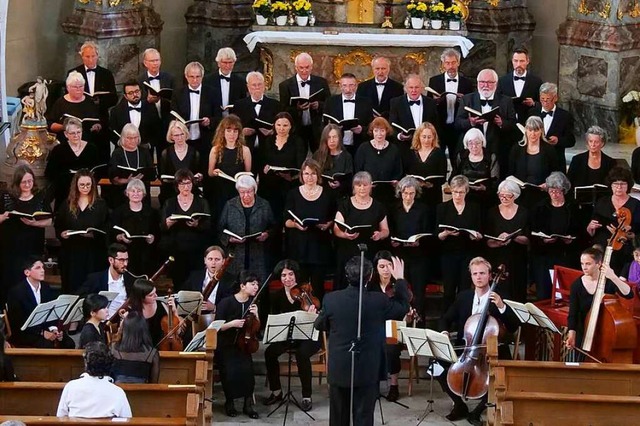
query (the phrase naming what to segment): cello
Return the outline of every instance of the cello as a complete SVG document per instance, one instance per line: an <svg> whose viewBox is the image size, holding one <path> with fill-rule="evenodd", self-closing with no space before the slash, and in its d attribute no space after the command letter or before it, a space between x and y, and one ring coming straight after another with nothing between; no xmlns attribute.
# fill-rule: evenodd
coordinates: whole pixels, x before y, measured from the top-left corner
<svg viewBox="0 0 640 426"><path fill-rule="evenodd" d="M605 294L606 277L604 273L600 272L591 308L585 323L585 332L582 344L582 350L589 353L592 357L602 362L627 363L632 363L637 340L637 329L631 313L623 307L617 296ZM607 243L602 264L608 266L610 262L613 251L620 249L627 240L626 230L630 225L632 217L628 208L622 207L615 212L619 222Z"/></svg>
<svg viewBox="0 0 640 426"><path fill-rule="evenodd" d="M490 298L487 299L481 313L470 316L467 320L464 327L464 337L466 345L464 351L457 361L450 368L447 375L447 383L452 392L464 399L478 399L487 393L489 380L489 364L486 355L486 347L488 336L498 336L500 329L498 321L489 314ZM506 277L504 265L500 265L495 274L489 292L494 292L500 280Z"/></svg>

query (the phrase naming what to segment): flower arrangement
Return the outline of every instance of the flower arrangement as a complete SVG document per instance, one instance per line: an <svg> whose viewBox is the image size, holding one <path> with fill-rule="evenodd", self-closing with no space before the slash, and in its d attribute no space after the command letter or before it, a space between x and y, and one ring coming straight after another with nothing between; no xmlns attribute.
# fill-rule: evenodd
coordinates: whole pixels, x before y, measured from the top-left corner
<svg viewBox="0 0 640 426"><path fill-rule="evenodd" d="M306 0L296 0L292 3L293 9L293 11L296 16L310 16L311 12L311 5L310 1Z"/></svg>
<svg viewBox="0 0 640 426"><path fill-rule="evenodd" d="M622 99L623 105L622 103L621 110L624 121L628 124L635 123L636 125L640 125L640 119L637 117L640 117L640 92L633 90L625 95Z"/></svg>
<svg viewBox="0 0 640 426"><path fill-rule="evenodd" d="M274 17L282 16L286 16L288 15L290 10L291 10L291 4L287 2L278 0L278 1L273 2L271 5L271 12Z"/></svg>
<svg viewBox="0 0 640 426"><path fill-rule="evenodd" d="M451 6L445 9L446 16L449 21L461 21L462 19L462 12L460 8L457 4L452 4Z"/></svg>
<svg viewBox="0 0 640 426"><path fill-rule="evenodd" d="M409 15L414 18L422 18L426 17L428 10L427 4L419 0L417 3L412 2L407 4L406 8Z"/></svg>
<svg viewBox="0 0 640 426"><path fill-rule="evenodd" d="M444 4L441 2L437 2L439 3L432 4L429 9L428 15L430 19L435 20L443 20L446 18L446 14Z"/></svg>
<svg viewBox="0 0 640 426"><path fill-rule="evenodd" d="M272 12L272 6L270 0L255 0L253 4L252 3L252 8L255 14L257 15L261 15L265 17L267 17L271 16Z"/></svg>

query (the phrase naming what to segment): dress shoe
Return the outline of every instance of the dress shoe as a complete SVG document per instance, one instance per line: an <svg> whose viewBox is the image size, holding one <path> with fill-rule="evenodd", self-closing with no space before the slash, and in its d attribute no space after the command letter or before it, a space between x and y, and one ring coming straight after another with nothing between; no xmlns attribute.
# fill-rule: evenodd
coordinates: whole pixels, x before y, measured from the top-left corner
<svg viewBox="0 0 640 426"><path fill-rule="evenodd" d="M390 385L389 391L386 397L387 400L391 402L396 402L399 398L399 390L398 385Z"/></svg>
<svg viewBox="0 0 640 426"><path fill-rule="evenodd" d="M471 411L466 419L470 422L469 423L475 426L481 426L485 423L481 420L481 416L484 411L486 407L486 405L485 404L481 404Z"/></svg>
<svg viewBox="0 0 640 426"><path fill-rule="evenodd" d="M283 397L283 396L282 392L275 394L277 393L272 392L269 396L263 400L263 405L264 405L268 406L276 403L282 401Z"/></svg>
<svg viewBox="0 0 640 426"><path fill-rule="evenodd" d="M455 421L465 419L468 417L469 412L467 406L463 404L459 404L461 405L455 405L449 414L445 416L446 419L450 421Z"/></svg>
<svg viewBox="0 0 640 426"><path fill-rule="evenodd" d="M243 413L252 419L258 419L259 417L258 413L254 410L252 398L245 398L243 409Z"/></svg>
<svg viewBox="0 0 640 426"><path fill-rule="evenodd" d="M225 414L229 417L235 417L238 415L238 411L235 409L233 400L226 402L224 407L225 411Z"/></svg>
<svg viewBox="0 0 640 426"><path fill-rule="evenodd" d="M301 411L307 412L311 410L312 408L312 402L311 398L303 398L301 402L300 407L303 410Z"/></svg>

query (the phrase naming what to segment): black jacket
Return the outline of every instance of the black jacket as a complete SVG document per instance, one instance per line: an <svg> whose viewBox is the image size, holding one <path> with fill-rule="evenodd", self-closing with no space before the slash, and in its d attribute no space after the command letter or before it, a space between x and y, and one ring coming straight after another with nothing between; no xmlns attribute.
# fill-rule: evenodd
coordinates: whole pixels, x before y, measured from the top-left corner
<svg viewBox="0 0 640 426"><path fill-rule="evenodd" d="M561 108L556 105L551 124L548 131L546 132L545 137L556 136L558 141L554 148L555 149L559 164L566 165L565 153L565 149L575 146L576 142L574 132L574 118L570 112ZM542 106L538 102L530 111L530 116L536 116L541 117L542 111Z"/></svg>
<svg viewBox="0 0 640 426"><path fill-rule="evenodd" d="M404 128L407 129L415 127L409 104L408 96L404 94L395 98L390 101L390 109L389 122L398 124ZM439 128L439 123L436 102L432 99L424 95L421 95L422 111L422 122L428 122L434 125L438 131ZM397 131L395 127L393 131Z"/></svg>
<svg viewBox="0 0 640 426"><path fill-rule="evenodd" d="M474 84L472 80L464 76L460 73L458 73L458 86L457 93L465 95L474 92ZM441 73L430 78L428 86L440 93L446 92L445 74ZM446 125L447 113L447 103L445 98L437 104L437 108L440 128L442 128ZM460 105L459 101L457 101L454 110L454 119ZM428 97L433 97L430 93Z"/></svg>
<svg viewBox="0 0 640 426"><path fill-rule="evenodd" d="M234 279L233 274L225 273L219 281L217 285L217 291L215 301L216 306L223 298L234 294ZM202 287L205 276L205 268L200 270L192 271L182 287L182 290L203 292L203 287Z"/></svg>
<svg viewBox="0 0 640 426"><path fill-rule="evenodd" d="M166 136L162 134L162 128L160 118L157 109L154 104L150 104L143 98L140 103L141 105L141 118L138 130L141 136L140 144L149 144L154 147ZM110 114L110 128L120 134L123 127L130 122L129 108L129 104L127 100L123 98L116 106L111 109ZM117 144L119 137L112 131L111 141L115 144Z"/></svg>
<svg viewBox="0 0 640 426"><path fill-rule="evenodd" d="M371 102L373 108L385 118L389 119L390 101L394 98L403 95L404 91L403 84L389 78L387 79L380 101L378 98L377 86L374 77L359 84L357 90L356 95L368 98Z"/></svg>
<svg viewBox="0 0 640 426"><path fill-rule="evenodd" d="M521 103L521 99L530 98L537 102L539 101L539 89L542 84L542 80L538 77L527 71L523 88L521 95L517 99L514 84L514 76L513 71L500 77L498 81L496 93L507 96L514 99L513 103L517 116L518 123L524 124L529 116L530 115L529 110L533 107L529 107Z"/></svg>
<svg viewBox="0 0 640 426"><path fill-rule="evenodd" d="M89 274L84 282L77 292L78 296L84 297L89 294L96 294L102 291L108 291L108 278L109 270L107 269L102 271L96 272ZM124 283L126 289L130 288L134 280L130 274L126 273L124 275Z"/></svg>
<svg viewBox="0 0 640 426"><path fill-rule="evenodd" d="M222 116L222 111L220 110L221 100L220 92L209 86L201 84L199 118L209 117L211 124L207 127L200 123L200 139L210 141ZM185 120L189 120L191 111L189 87L187 85L177 91L174 91L172 103L172 109L179 113Z"/></svg>
<svg viewBox="0 0 640 426"><path fill-rule="evenodd" d="M355 98L355 104L354 117L358 118L360 127L362 125L362 133L353 135L354 141L354 146L358 146L362 142L370 139L368 132L368 127L373 118L372 106L370 100L364 97L360 97L356 95ZM342 94L336 94L327 99L324 109L324 113L332 116L340 120L344 118ZM325 124L328 122L325 118Z"/></svg>
<svg viewBox="0 0 640 426"><path fill-rule="evenodd" d="M8 316L12 331L11 343L19 346L30 347L45 347L40 343L47 342L41 335L43 330L47 330L49 325L58 325L53 322L47 323L40 326L28 328L27 330L21 332L21 328L38 304L28 282L24 279L9 290L7 298L7 306ZM42 281L40 291L42 304L56 299L58 294L47 284Z"/></svg>
<svg viewBox="0 0 640 426"><path fill-rule="evenodd" d="M229 104L234 105L235 101L248 96L246 82L239 74L232 72L230 76L229 99ZM203 82L204 85L209 86L221 93L222 93L220 81L221 81L221 76L218 69L205 76ZM220 109L222 105L222 97L219 107Z"/></svg>

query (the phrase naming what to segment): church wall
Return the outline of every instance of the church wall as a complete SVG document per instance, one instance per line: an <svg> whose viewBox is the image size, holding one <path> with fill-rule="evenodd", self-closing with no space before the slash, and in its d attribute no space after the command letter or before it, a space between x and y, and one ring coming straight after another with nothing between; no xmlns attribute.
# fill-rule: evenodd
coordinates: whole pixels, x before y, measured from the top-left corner
<svg viewBox="0 0 640 426"><path fill-rule="evenodd" d="M568 0L536 0L528 2L529 11L533 15L536 25L532 41L532 71L545 81L558 82L558 71L559 45L557 40L556 31L561 23L566 19L567 14Z"/></svg>
<svg viewBox="0 0 640 426"><path fill-rule="evenodd" d="M187 59L186 56L187 42L186 38L187 30L185 15L187 9L192 2L189 0L154 0L154 8L164 22L163 29L161 34L160 49L162 57L162 69L169 72L175 76L182 76ZM207 73L213 69L212 64L203 64Z"/></svg>

